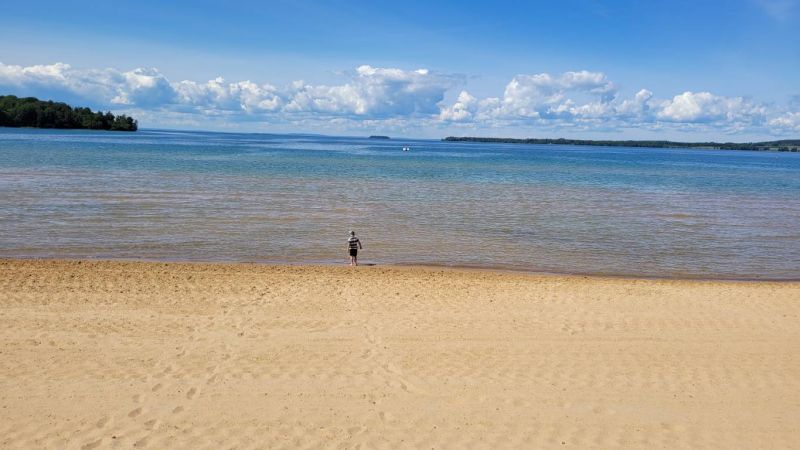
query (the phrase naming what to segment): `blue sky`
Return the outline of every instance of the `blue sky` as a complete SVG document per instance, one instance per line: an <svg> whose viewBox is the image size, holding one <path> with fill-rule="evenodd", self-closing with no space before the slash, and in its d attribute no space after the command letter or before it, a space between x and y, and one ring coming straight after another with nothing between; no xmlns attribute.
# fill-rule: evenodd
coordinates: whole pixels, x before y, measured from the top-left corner
<svg viewBox="0 0 800 450"><path fill-rule="evenodd" d="M386 134L435 138L450 134L505 136L746 140L800 137L800 0L674 1L667 2L570 0L557 2L323 2L301 1L251 2L194 1L109 3L37 2L35 9L22 2L5 2L0 20L0 92L36 96L134 114L144 127L345 134Z"/></svg>

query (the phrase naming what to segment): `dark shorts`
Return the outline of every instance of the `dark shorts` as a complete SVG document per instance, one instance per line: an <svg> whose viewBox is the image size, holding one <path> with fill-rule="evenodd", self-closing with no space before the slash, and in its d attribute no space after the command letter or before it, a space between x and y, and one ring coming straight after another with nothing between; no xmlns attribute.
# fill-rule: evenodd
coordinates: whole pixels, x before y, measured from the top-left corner
<svg viewBox="0 0 800 450"><path fill-rule="evenodd" d="M357 249L349 249L349 255L352 257L356 257L357 255Z"/></svg>

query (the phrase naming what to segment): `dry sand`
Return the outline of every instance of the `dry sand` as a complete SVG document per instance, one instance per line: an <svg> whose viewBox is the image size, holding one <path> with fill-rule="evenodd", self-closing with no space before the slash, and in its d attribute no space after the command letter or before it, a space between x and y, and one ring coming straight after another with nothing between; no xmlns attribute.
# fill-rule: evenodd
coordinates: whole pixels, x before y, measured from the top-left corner
<svg viewBox="0 0 800 450"><path fill-rule="evenodd" d="M319 448L800 448L800 283L652 280L519 274L395 267L281 267L249 265L0 260L0 448Z"/></svg>

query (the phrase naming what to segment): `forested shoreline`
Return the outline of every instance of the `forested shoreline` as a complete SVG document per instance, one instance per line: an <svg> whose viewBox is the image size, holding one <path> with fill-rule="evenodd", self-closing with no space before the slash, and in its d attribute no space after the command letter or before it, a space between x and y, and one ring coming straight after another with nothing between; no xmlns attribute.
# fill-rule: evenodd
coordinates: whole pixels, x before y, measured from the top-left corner
<svg viewBox="0 0 800 450"><path fill-rule="evenodd" d="M732 150L777 151L786 151L795 152L800 151L800 140L784 140L746 143L690 142L659 141L645 140L591 140L532 138L525 139L511 138L475 137L456 137L450 136L443 139L443 141L466 142L499 143L530 144L546 144L571 145L625 147L672 148L698 148Z"/></svg>
<svg viewBox="0 0 800 450"><path fill-rule="evenodd" d="M32 97L17 97L13 95L0 96L0 127L24 127L66 129L83 129L121 131L136 131L139 123L131 117L124 115L115 115L110 112L94 111L84 107L73 107L62 102L45 101Z"/></svg>

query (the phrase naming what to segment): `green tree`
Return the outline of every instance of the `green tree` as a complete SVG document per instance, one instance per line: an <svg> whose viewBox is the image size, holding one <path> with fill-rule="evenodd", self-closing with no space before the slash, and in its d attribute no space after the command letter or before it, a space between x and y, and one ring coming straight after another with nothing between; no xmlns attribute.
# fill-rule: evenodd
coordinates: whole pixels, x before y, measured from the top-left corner
<svg viewBox="0 0 800 450"><path fill-rule="evenodd" d="M32 97L21 98L11 95L0 96L0 126L17 127L61 128L76 128L123 131L135 131L139 128L137 122L133 119L124 115L115 116L110 112L93 112L90 108L81 107L73 108L63 102L41 101Z"/></svg>

